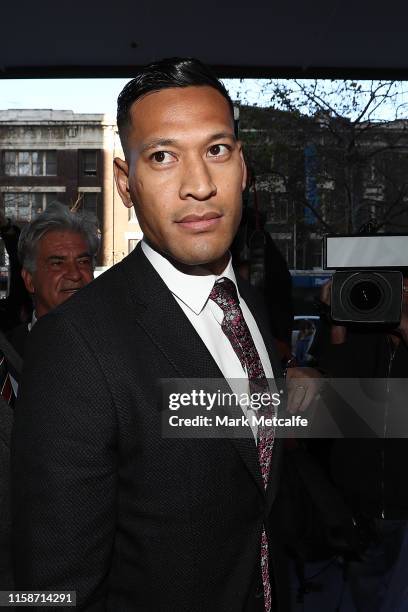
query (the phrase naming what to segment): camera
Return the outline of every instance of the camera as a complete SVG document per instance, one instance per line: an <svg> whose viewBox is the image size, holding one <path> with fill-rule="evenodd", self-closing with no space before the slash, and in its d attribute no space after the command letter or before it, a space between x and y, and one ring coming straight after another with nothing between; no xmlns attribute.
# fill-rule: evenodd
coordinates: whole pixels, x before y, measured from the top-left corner
<svg viewBox="0 0 408 612"><path fill-rule="evenodd" d="M324 261L324 268L336 270L333 276L331 298L331 316L334 321L341 323L366 323L396 325L400 322L403 288L403 274L401 269L408 269L408 235L397 234L325 236L323 245Z"/></svg>

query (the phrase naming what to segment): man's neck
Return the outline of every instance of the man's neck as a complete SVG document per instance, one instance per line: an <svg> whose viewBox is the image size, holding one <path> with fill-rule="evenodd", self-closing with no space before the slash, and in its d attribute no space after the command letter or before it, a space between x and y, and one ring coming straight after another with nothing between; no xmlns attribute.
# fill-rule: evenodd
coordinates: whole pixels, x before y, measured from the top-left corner
<svg viewBox="0 0 408 612"><path fill-rule="evenodd" d="M185 264L176 260L166 253L158 249L144 238L144 240L148 245L152 249L168 260L176 269L185 274L193 276L207 276L212 275L219 276L226 269L231 257L229 250L221 257L215 261L211 262L207 262L202 264L192 265Z"/></svg>

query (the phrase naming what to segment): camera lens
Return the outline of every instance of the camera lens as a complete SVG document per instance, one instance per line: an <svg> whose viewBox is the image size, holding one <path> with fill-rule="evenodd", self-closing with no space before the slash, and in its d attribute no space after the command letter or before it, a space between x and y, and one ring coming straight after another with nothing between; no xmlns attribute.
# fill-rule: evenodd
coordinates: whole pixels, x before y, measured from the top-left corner
<svg viewBox="0 0 408 612"><path fill-rule="evenodd" d="M379 269L375 270L364 270L338 271L333 275L331 310L331 314L334 321L344 322L389 323L398 323L401 316L401 298L402 276L399 271Z"/></svg>
<svg viewBox="0 0 408 612"><path fill-rule="evenodd" d="M350 291L350 303L358 310L366 312L377 308L381 301L382 297L382 292L379 286L373 282L366 279L355 284Z"/></svg>

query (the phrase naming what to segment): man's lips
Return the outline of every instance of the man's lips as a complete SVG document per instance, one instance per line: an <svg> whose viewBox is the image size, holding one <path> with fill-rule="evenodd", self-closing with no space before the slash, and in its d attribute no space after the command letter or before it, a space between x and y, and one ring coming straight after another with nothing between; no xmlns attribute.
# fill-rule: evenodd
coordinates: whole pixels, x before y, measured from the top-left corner
<svg viewBox="0 0 408 612"><path fill-rule="evenodd" d="M222 217L221 213L215 212L208 212L202 215L196 214L190 214L183 217L176 223L183 228L194 230L192 231L201 231L212 228L217 225Z"/></svg>

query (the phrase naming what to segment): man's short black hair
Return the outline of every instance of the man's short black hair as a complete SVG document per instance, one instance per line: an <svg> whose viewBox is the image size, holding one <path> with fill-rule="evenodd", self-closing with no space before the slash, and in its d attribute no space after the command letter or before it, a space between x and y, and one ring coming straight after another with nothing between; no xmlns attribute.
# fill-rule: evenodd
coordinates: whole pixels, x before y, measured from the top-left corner
<svg viewBox="0 0 408 612"><path fill-rule="evenodd" d="M126 155L126 134L131 124L130 109L134 102L147 94L170 88L184 88L190 86L210 86L217 90L227 101L231 111L232 119L234 119L234 109L232 101L225 87L214 74L209 67L198 60L193 58L176 58L165 59L150 64L141 69L137 76L127 83L119 95L117 105L117 122L121 143Z"/></svg>

